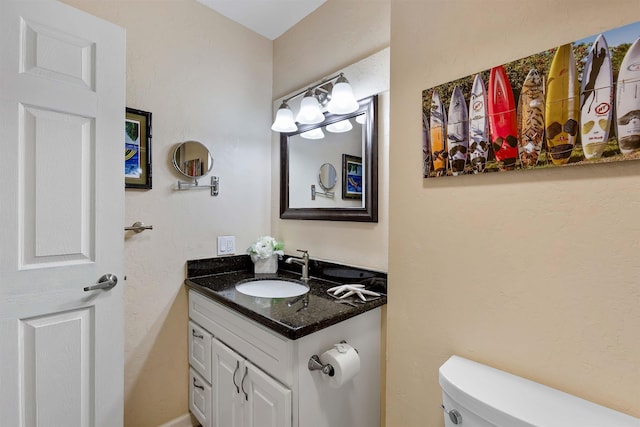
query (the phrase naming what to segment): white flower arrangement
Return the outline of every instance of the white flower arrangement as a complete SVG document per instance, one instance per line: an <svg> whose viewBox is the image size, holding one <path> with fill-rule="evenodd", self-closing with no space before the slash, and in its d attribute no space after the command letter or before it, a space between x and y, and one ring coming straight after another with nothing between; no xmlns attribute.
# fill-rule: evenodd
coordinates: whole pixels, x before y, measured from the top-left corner
<svg viewBox="0 0 640 427"><path fill-rule="evenodd" d="M258 240L247 249L247 253L251 256L252 261L255 262L260 259L267 259L274 255L281 257L285 255L283 250L284 246L282 242L278 242L277 240L270 236L263 236L258 238Z"/></svg>

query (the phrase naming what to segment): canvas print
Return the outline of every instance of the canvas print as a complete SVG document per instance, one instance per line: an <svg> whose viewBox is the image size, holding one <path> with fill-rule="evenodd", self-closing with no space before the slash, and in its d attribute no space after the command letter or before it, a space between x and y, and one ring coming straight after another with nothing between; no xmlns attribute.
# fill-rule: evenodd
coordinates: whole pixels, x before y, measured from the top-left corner
<svg viewBox="0 0 640 427"><path fill-rule="evenodd" d="M551 49L423 91L423 174L424 178L550 167L640 159L640 21Z"/></svg>

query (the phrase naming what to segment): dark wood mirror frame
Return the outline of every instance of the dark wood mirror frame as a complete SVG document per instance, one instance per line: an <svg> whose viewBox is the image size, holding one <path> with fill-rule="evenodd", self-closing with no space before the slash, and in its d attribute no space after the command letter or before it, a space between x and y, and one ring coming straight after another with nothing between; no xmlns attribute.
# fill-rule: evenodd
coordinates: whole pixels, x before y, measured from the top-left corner
<svg viewBox="0 0 640 427"><path fill-rule="evenodd" d="M378 222L378 106L378 96L376 95L358 101L360 106L356 112L343 115L333 115L326 112L324 122L312 125L300 125L297 132L280 134L280 219L287 219L346 221L369 222ZM321 127L362 114L366 112L366 119L363 129L365 139L363 161L365 175L364 180L364 206L351 208L289 208L289 137L308 131L315 128Z"/></svg>

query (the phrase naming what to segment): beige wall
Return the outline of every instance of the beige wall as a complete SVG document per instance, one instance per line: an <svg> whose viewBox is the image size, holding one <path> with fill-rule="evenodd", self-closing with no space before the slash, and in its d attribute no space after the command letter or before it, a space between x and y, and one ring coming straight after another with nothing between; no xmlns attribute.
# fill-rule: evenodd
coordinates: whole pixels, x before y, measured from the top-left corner
<svg viewBox="0 0 640 427"><path fill-rule="evenodd" d="M365 2L346 0L329 0L290 30L274 41L273 50L274 65L273 84L274 100L293 93L323 78L372 56L378 55L389 44L389 14L390 8L388 0L372 0ZM388 117L389 95L386 91L379 99L379 119L381 123L379 130L379 223L285 220L279 220L279 137L274 133L272 141L272 232L285 241L285 252L294 254L296 249L308 249L311 257L387 271L388 214ZM354 73L345 75L351 79L357 98L359 89L357 81L367 85L367 75L359 75L360 68L354 66ZM376 72L375 68L368 68L369 72ZM388 75L388 68L380 73Z"/></svg>
<svg viewBox="0 0 640 427"><path fill-rule="evenodd" d="M388 304L387 427L443 426L437 368L452 354L461 355L548 385L640 418L640 263L637 259L640 235L640 181L637 162L426 180L421 177L421 90L506 62L640 19L640 1L492 1L463 0L457 1L392 1L391 40L390 240L389 251L390 299Z"/></svg>
<svg viewBox="0 0 640 427"><path fill-rule="evenodd" d="M183 284L186 260L215 256L216 236L229 234L237 235L237 253L243 253L256 237L269 232L271 131L272 42L256 34L191 0L153 2L143 1L108 1L66 0L70 4L125 28L127 32L127 106L153 112L153 189L148 191L126 190L125 226L139 220L154 226L154 230L126 236L125 247L126 298L125 369L125 425L133 427L157 426L188 413L187 299ZM220 177L220 195L212 198L206 189L178 192L171 190L179 178L169 160L175 144L186 140L200 140L211 150L214 160L212 174Z"/></svg>
<svg viewBox="0 0 640 427"><path fill-rule="evenodd" d="M390 0L329 0L295 26L274 41L273 59L274 65L273 96L278 98L297 90L336 71L361 60L389 46L389 26Z"/></svg>

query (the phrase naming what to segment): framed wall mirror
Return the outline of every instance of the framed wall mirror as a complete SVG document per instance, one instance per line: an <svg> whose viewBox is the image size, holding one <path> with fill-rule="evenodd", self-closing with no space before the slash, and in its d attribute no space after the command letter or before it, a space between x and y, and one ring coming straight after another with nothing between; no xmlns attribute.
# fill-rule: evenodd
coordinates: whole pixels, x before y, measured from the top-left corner
<svg viewBox="0 0 640 427"><path fill-rule="evenodd" d="M377 128L378 100L376 95L359 101L359 109L353 113L342 115L325 114L325 119L322 123L313 125L300 125L297 132L280 134L280 162L281 166L280 193L280 219L291 219L378 222L378 139ZM333 165L337 173L337 182L344 182L342 189L335 188L335 198L311 198L311 186L318 184L318 169L326 163Z"/></svg>

